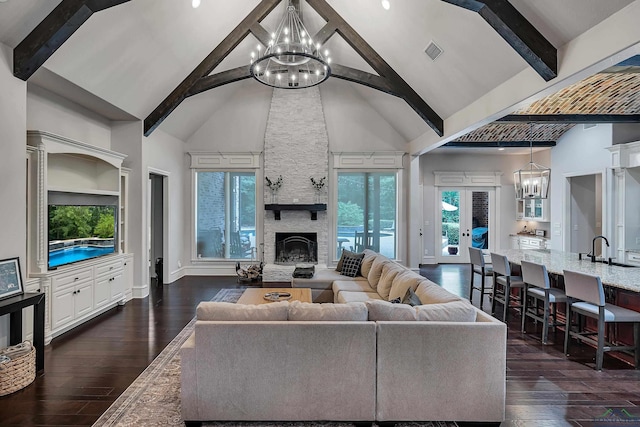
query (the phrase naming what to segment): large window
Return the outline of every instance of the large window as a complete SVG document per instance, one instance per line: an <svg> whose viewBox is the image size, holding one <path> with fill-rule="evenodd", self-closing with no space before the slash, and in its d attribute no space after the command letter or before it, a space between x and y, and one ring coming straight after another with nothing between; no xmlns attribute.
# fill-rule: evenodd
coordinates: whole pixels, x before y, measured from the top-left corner
<svg viewBox="0 0 640 427"><path fill-rule="evenodd" d="M196 252L198 258L219 259L248 259L252 257L252 252L256 246L256 185L255 172L196 172Z"/></svg>
<svg viewBox="0 0 640 427"><path fill-rule="evenodd" d="M371 249L393 259L396 255L397 191L396 173L338 172L337 236L337 254L339 258L342 248L360 252L366 248Z"/></svg>

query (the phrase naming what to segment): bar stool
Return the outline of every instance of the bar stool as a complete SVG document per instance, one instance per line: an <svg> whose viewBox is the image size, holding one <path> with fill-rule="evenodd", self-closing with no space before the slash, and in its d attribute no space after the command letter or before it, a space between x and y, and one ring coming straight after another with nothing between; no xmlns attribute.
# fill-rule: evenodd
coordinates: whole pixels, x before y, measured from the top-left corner
<svg viewBox="0 0 640 427"><path fill-rule="evenodd" d="M471 267L470 293L469 297L469 301L472 302L473 294L474 290L480 290L480 309L483 310L483 300L485 294L492 294L492 288L485 289L485 279L489 276L493 276L493 269L491 264L485 264L484 257L481 249L469 247L469 252ZM480 275L481 285L478 287L474 285L474 278L476 274Z"/></svg>
<svg viewBox="0 0 640 427"><path fill-rule="evenodd" d="M547 345L549 326L554 328L559 324L557 321L557 303L566 302L567 299L565 294L562 290L551 287L548 272L544 265L534 263L522 260L521 264L522 276L524 283L524 297L522 311L522 319L521 332L526 334L525 327L526 318L529 317L537 321L541 321L543 325L542 338L542 343ZM542 316L540 314L538 306L538 301L542 301L544 305ZM528 307L527 304L528 297L532 297L534 301L533 307ZM553 304L553 313L550 313L550 305ZM553 316L553 322L549 322L551 315Z"/></svg>
<svg viewBox="0 0 640 427"><path fill-rule="evenodd" d="M491 257L493 269L493 290L491 316L495 315L495 307L496 301L503 304L503 322L507 323L508 317L508 310L510 307L511 293L511 289L520 289L520 305L513 306L516 308L522 307L523 292L524 283L521 276L513 276L511 273L511 266L506 256L501 255L491 252ZM499 288L503 289L500 292Z"/></svg>
<svg viewBox="0 0 640 427"><path fill-rule="evenodd" d="M564 352L569 357L569 347L571 337L597 346L596 361L596 370L601 371L603 362L604 351L634 351L634 362L636 369L640 366L640 312L617 306L606 302L602 283L600 277L571 271L564 270L565 290L568 298L567 305ZM605 327L607 323L634 323L634 346L616 346L605 342ZM572 332L571 318L572 312L587 316L597 320L597 340L592 339L589 335L595 335L595 332L582 331Z"/></svg>

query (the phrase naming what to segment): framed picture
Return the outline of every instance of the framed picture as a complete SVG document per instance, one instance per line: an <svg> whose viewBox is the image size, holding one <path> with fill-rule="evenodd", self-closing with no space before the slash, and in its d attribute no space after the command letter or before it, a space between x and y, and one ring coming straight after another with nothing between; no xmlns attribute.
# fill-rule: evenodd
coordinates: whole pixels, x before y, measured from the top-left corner
<svg viewBox="0 0 640 427"><path fill-rule="evenodd" d="M8 298L12 296L21 295L24 293L21 275L19 259L18 257L9 259L0 260L0 299Z"/></svg>

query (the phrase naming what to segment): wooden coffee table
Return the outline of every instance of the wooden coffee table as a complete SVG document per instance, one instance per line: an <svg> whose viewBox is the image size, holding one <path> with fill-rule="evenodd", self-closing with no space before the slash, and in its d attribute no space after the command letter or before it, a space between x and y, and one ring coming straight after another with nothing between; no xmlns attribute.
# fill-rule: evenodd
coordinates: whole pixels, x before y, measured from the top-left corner
<svg viewBox="0 0 640 427"><path fill-rule="evenodd" d="M248 288L244 292L237 302L237 304L262 304L274 302L264 299L264 295L269 292L287 292L291 294L291 298L286 301L294 301L294 300L312 303L312 294L310 288Z"/></svg>

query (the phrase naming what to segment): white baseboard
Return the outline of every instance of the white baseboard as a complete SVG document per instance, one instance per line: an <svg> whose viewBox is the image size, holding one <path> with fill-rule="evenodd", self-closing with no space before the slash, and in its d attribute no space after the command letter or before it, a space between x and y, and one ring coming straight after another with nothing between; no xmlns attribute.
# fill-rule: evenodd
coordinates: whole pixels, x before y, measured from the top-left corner
<svg viewBox="0 0 640 427"><path fill-rule="evenodd" d="M185 272L185 267L181 267L174 271L169 273L169 279L167 283L172 283L178 280L187 275Z"/></svg>
<svg viewBox="0 0 640 427"><path fill-rule="evenodd" d="M435 256L424 256L422 260L422 264L437 264Z"/></svg>
<svg viewBox="0 0 640 427"><path fill-rule="evenodd" d="M232 264L203 264L193 265L182 267L183 272L183 276L236 276L235 263Z"/></svg>

